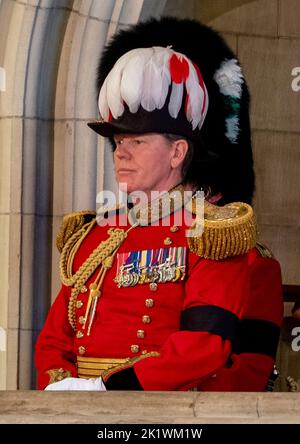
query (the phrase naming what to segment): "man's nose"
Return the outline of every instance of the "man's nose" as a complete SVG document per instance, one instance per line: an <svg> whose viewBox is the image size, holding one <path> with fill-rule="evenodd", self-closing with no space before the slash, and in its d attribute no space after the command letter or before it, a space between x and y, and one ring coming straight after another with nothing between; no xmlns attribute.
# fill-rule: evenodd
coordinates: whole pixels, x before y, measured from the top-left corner
<svg viewBox="0 0 300 444"><path fill-rule="evenodd" d="M130 158L131 156L130 145L130 141L123 140L122 143L117 144L116 147L114 154L119 158Z"/></svg>

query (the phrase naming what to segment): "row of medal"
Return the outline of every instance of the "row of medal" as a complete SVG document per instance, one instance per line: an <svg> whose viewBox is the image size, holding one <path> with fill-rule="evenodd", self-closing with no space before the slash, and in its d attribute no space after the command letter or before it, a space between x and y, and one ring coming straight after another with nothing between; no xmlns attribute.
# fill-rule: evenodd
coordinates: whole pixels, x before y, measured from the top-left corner
<svg viewBox="0 0 300 444"><path fill-rule="evenodd" d="M119 288L154 282L159 283L173 282L184 279L186 270L186 247L171 247L169 248L162 248L123 253L119 253L117 256L117 272L114 280L117 284Z"/></svg>

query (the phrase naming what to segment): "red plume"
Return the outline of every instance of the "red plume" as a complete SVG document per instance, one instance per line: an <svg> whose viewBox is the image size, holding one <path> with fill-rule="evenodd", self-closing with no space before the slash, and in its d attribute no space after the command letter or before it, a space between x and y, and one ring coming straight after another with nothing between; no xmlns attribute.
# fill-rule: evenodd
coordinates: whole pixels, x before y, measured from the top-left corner
<svg viewBox="0 0 300 444"><path fill-rule="evenodd" d="M184 83L188 77L189 75L189 67L188 63L184 57L179 58L176 54L173 54L170 59L170 70L171 78L174 83Z"/></svg>

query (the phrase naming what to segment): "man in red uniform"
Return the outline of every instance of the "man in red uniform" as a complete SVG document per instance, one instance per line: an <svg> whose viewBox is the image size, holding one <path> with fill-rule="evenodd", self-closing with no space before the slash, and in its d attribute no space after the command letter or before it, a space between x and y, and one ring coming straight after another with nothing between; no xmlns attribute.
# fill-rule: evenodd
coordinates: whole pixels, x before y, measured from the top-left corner
<svg viewBox="0 0 300 444"><path fill-rule="evenodd" d="M134 198L138 194L146 201L104 210L96 216L93 212L74 213L65 218L58 240L61 257L60 265L62 288L50 311L36 346L36 364L38 371L38 388L50 390L226 390L257 391L265 389L274 363L282 314L280 266L264 247L256 244L256 233L253 212L250 204L254 186L248 112L248 93L239 63L221 38L208 28L190 20L163 19L140 24L118 34L107 48L100 63L99 76L99 106L101 119L88 125L112 142L117 182ZM199 191L205 191L204 218L199 217ZM161 193L154 198L153 191Z"/></svg>

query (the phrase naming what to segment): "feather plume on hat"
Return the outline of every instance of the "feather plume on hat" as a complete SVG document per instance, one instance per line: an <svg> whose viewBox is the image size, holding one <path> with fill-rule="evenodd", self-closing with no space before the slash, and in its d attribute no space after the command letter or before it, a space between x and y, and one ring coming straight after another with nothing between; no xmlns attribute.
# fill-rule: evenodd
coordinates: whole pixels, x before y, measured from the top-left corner
<svg viewBox="0 0 300 444"><path fill-rule="evenodd" d="M101 117L106 121L110 121L110 114L116 120L125 112L124 103L132 114L136 113L140 106L146 111L151 112L157 109L162 109L166 102L169 91L171 89L168 105L168 112L172 118L177 119L180 110L183 105L184 87L186 91L184 106L187 120L191 123L193 130L202 127L208 107L208 96L206 88L201 76L193 64L187 57L168 48L159 47L139 48L130 51L119 58L106 78L100 91L98 103Z"/></svg>
<svg viewBox="0 0 300 444"><path fill-rule="evenodd" d="M221 193L223 197L220 204L236 201L251 203L254 187L254 176L249 117L249 94L245 79L237 57L217 32L195 20L165 17L142 22L120 31L114 36L103 52L99 64L97 84L97 97L101 89L99 104L103 120L118 121L134 126L134 119L126 121L125 117L140 115L138 124L141 132L144 128L142 124L146 120L149 128L153 120L153 131L181 134L188 139L194 140L194 155L186 179L196 184L198 188L210 188L213 193ZM161 123L167 117L162 113L165 109L168 104L169 125L164 132ZM106 80L117 61L118 66L114 78ZM101 122L88 124L96 131L100 133ZM137 50L136 55L130 62L127 58L132 50ZM209 158L202 157L202 153L209 153ZM183 124L183 116L190 126ZM185 78L187 66L190 74ZM159 46L163 51L153 49ZM172 121L180 123L177 127ZM150 88L143 88L145 83ZM118 87L119 82L125 86ZM124 56L122 63L118 61Z"/></svg>

